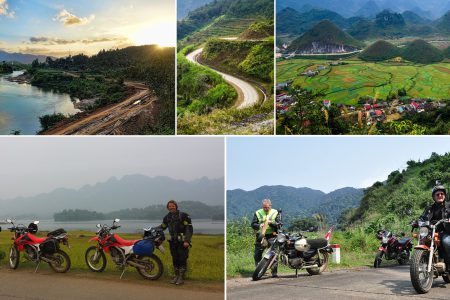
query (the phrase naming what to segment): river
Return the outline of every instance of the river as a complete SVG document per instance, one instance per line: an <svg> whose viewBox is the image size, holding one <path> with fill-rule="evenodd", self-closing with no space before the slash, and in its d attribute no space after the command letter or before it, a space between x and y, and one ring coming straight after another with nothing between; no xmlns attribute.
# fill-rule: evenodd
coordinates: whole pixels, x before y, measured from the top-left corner
<svg viewBox="0 0 450 300"><path fill-rule="evenodd" d="M14 77L23 74L23 71L15 71L11 74L5 75L0 75L0 135L7 135L14 131L19 131L23 135L35 135L41 128L39 120L39 116L55 113L62 113L66 115L72 115L80 111L74 107L73 103L69 95L46 90L27 84L22 84L8 81L7 77L12 76Z"/></svg>
<svg viewBox="0 0 450 300"><path fill-rule="evenodd" d="M54 230L58 228L63 228L68 231L71 230L83 230L95 232L97 229L95 224L106 224L110 226L112 225L112 220L75 221L69 222L56 222L53 220L38 220L41 222L38 224L39 230L46 231ZM224 221L212 221L208 219L195 219L191 221L194 229L194 233L200 234L224 234ZM161 220L121 220L118 224L122 227L116 231L119 233L143 233L143 228L154 227L161 224ZM27 226L31 221L29 220L16 220L14 224L23 224ZM1 224L2 230L8 230L5 228L9 227L9 224Z"/></svg>

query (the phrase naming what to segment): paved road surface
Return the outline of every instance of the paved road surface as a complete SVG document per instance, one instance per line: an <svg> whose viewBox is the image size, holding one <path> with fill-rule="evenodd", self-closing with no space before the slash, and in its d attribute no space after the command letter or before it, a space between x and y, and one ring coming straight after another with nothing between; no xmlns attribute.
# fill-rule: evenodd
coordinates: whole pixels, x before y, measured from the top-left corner
<svg viewBox="0 0 450 300"><path fill-rule="evenodd" d="M118 299L123 300L172 300L176 299L180 300L184 299L189 300L223 300L224 296L223 292L215 288L211 290L206 286L202 287L200 283L190 284L187 283L183 286L174 286L166 281L159 281L154 282L142 280L118 280L117 278L101 279L97 279L94 273L72 274L56 274L49 270L38 271L35 275L31 269L21 270L11 270L3 268L0 271L0 299L29 300L79 300L88 299L99 300L103 299L112 300Z"/></svg>
<svg viewBox="0 0 450 300"><path fill-rule="evenodd" d="M355 299L450 299L450 284L445 284L441 277L435 279L433 287L429 293L424 295L418 295L413 288L410 281L409 266L391 266L378 269L364 269L342 270L330 272L327 271L319 276L310 276L302 272L298 279L291 276L282 276L282 278L274 279L269 278L252 283L251 279L232 279L227 281L227 300L235 300L256 299L256 295L266 295L273 299L325 299L329 300L336 299L342 300Z"/></svg>
<svg viewBox="0 0 450 300"><path fill-rule="evenodd" d="M239 109L251 106L258 102L259 98L259 94L253 85L236 77L226 74L216 70L213 70L220 75L237 90L238 94L238 104L237 108ZM200 48L193 51L186 55L186 58L193 63L200 64L198 61L198 57L202 52L204 48Z"/></svg>

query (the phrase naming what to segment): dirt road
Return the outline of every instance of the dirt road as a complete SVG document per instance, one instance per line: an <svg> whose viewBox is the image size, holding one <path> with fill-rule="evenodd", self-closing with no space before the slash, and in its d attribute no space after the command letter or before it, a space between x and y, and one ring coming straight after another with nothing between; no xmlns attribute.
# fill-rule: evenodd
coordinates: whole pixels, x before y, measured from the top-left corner
<svg viewBox="0 0 450 300"><path fill-rule="evenodd" d="M115 134L118 127L124 122L130 118L138 114L143 110L151 110L153 106L153 102L156 101L156 97L152 96L149 89L143 83L129 82L123 83L130 88L134 89L135 93L131 96L117 104L101 109L95 111L91 114L83 118L52 129L43 133L45 135L94 135L98 134L102 135L111 134Z"/></svg>
<svg viewBox="0 0 450 300"><path fill-rule="evenodd" d="M409 266L390 266L377 269L369 268L344 270L329 272L327 271L319 276L312 276L302 273L297 279L293 276L282 276L276 279L269 278L256 282L252 282L250 278L242 279L232 279L227 281L227 300L261 299L256 297L258 295L271 295L279 299L340 299L450 299L450 284L445 284L441 277L434 280L433 287L429 293L424 295L418 295L413 288L410 281Z"/></svg>
<svg viewBox="0 0 450 300"><path fill-rule="evenodd" d="M238 94L238 98L237 102L238 104L237 108L239 109L251 106L257 103L259 99L259 94L255 87L249 83L234 76L212 69L219 74L230 84L237 90ZM186 55L186 58L191 62L196 64L200 64L198 58L201 54L204 48L200 48L193 51ZM210 68L209 66L206 67Z"/></svg>
<svg viewBox="0 0 450 300"><path fill-rule="evenodd" d="M94 275L104 275L90 273L78 274L74 275L70 273L66 274L57 274L50 271L39 271L35 274L32 270L19 270L0 269L0 299L35 300L85 300L93 300L106 299L111 300L120 299L147 300L151 299L160 300L171 300L176 299L191 300L223 300L224 294L222 290L213 290L194 284L189 285L187 282L184 286L174 286L167 282L159 280L155 282L140 280L96 279Z"/></svg>

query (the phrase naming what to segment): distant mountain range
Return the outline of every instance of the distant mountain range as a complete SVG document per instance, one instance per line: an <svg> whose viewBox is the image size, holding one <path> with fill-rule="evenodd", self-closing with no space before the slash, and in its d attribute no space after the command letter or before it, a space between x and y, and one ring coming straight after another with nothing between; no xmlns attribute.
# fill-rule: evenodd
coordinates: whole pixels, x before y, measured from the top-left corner
<svg viewBox="0 0 450 300"><path fill-rule="evenodd" d="M128 175L118 179L113 177L106 181L91 185L87 185L79 189L72 189L60 188L50 192L30 197L22 197L6 200L0 200L0 217L10 217L33 214L40 217L50 217L56 212L66 209L81 209L102 212L109 212L123 209L140 208L158 204L164 204L171 199L178 201L198 201L208 205L223 205L224 201L223 193L224 189L224 179L209 179L205 177L191 181L176 180L168 177L150 177L142 175Z"/></svg>
<svg viewBox="0 0 450 300"><path fill-rule="evenodd" d="M385 9L400 13L410 10L424 18L431 19L436 19L442 16L443 12L450 10L450 0L429 0L425 1L417 0L397 0L393 1L389 0L342 0L338 1L332 0L324 0L320 1L314 0L277 0L277 12L278 12L285 8L289 7L301 12L305 12L311 10L312 8L325 9L336 12L343 16L348 18L357 16L362 17L372 17L377 13Z"/></svg>
<svg viewBox="0 0 450 300"><path fill-rule="evenodd" d="M188 13L204 5L213 1L215 0L180 0L178 1L177 2L177 20L180 20L184 18L188 15Z"/></svg>
<svg viewBox="0 0 450 300"><path fill-rule="evenodd" d="M26 64L31 64L33 60L37 59L41 62L45 61L47 56L41 55L26 54L20 53L12 53L1 50L0 51L0 61L3 61L18 62Z"/></svg>
<svg viewBox="0 0 450 300"><path fill-rule="evenodd" d="M344 209L358 207L363 195L363 190L349 187L344 188L328 193L304 187L299 188L277 185L279 186L263 186L251 191L245 191L241 189L227 190L227 218L233 219L245 216L252 217L255 211L261 208L261 201L266 198L271 199L273 208L282 210L284 216L293 217L309 217L316 213L324 214L331 223L336 223L337 219Z"/></svg>

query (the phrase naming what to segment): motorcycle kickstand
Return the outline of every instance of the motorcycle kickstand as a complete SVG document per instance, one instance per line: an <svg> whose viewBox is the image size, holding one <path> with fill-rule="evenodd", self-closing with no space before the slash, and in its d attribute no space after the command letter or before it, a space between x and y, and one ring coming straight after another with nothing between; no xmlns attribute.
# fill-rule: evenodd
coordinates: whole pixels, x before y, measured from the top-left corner
<svg viewBox="0 0 450 300"><path fill-rule="evenodd" d="M37 273L37 271L39 267L41 261L39 259L39 261L35 269L34 273Z"/></svg>
<svg viewBox="0 0 450 300"><path fill-rule="evenodd" d="M298 277L298 269L296 269L296 274L295 275L297 279Z"/></svg>

